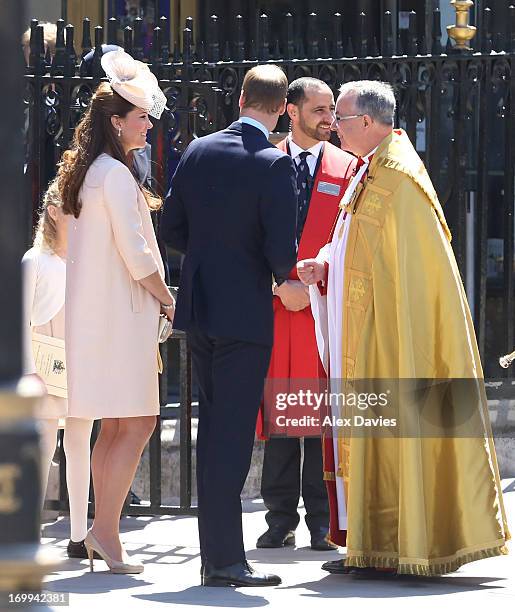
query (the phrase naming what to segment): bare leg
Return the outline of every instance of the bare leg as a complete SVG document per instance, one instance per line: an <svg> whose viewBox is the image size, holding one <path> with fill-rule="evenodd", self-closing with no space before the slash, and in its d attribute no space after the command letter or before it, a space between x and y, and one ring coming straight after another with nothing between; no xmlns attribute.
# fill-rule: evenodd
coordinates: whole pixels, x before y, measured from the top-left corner
<svg viewBox="0 0 515 612"><path fill-rule="evenodd" d="M41 462L41 508L43 508L46 492L51 464L55 451L57 441L58 419L45 418L39 420L40 434Z"/></svg>
<svg viewBox="0 0 515 612"><path fill-rule="evenodd" d="M101 542L107 554L116 560L122 561L122 548L119 538L119 524L122 508L135 474L142 453L155 427L157 417L150 416L146 417L134 417L118 419L118 426L116 435L110 446L104 461L104 468L102 478L102 489L100 497L100 504L95 504L95 519L91 530L96 538ZM97 484L94 479L95 495L97 495Z"/></svg>
<svg viewBox="0 0 515 612"><path fill-rule="evenodd" d="M116 437L118 430L118 419L106 419L101 420L101 428L93 449L91 457L91 464L92 476L95 499L95 517L101 504L101 500L103 485L105 462L108 452Z"/></svg>
<svg viewBox="0 0 515 612"><path fill-rule="evenodd" d="M70 537L72 541L79 542L85 538L87 531L87 518L90 476L90 442L93 420L69 417L66 420L64 439L64 448L66 455L66 476L70 509L70 526L71 532Z"/></svg>

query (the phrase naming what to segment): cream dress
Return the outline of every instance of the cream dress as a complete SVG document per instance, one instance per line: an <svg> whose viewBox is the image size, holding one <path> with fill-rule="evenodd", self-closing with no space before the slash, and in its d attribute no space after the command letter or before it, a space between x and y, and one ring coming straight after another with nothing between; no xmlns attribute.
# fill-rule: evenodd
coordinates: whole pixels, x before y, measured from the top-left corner
<svg viewBox="0 0 515 612"><path fill-rule="evenodd" d="M41 247L33 247L24 255L22 262L24 297L24 374L30 374L36 372L32 351L31 337L33 332L61 339L65 339L65 310L64 306L66 275L66 262L53 252ZM41 399L36 417L53 419L67 417L67 399L47 394Z"/></svg>

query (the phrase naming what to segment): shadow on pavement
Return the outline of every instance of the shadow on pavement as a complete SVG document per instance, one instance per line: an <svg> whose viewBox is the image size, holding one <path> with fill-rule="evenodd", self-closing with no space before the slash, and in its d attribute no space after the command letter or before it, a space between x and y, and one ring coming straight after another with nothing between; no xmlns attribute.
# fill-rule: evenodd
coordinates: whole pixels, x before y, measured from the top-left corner
<svg viewBox="0 0 515 612"><path fill-rule="evenodd" d="M122 534L129 531L136 531L145 529L151 524L163 521L174 522L195 517L182 515L169 515L143 516L139 517L123 515L120 525ZM62 515L56 519L44 522L42 526L42 537L56 537L69 538L70 532L70 528L69 515ZM88 528L91 527L92 519L88 519Z"/></svg>
<svg viewBox="0 0 515 612"><path fill-rule="evenodd" d="M303 561L315 561L321 564L329 560L337 560L341 555L336 551L314 551L308 546L298 548L292 547L287 547L272 549L256 549L246 550L246 556L249 561L255 561L270 564L279 565L297 563Z"/></svg>
<svg viewBox="0 0 515 612"><path fill-rule="evenodd" d="M351 598L356 597L374 599L429 596L461 593L506 588L501 585L483 584L503 580L503 578L491 577L475 577L457 576L436 578L409 576L376 579L372 578L359 578L348 575L329 575L319 580L277 588L281 590L304 589L313 593L300 594L305 597L342 598Z"/></svg>
<svg viewBox="0 0 515 612"><path fill-rule="evenodd" d="M144 601L160 603L172 603L185 605L224 608L248 608L261 607L269 605L269 600L264 597L257 595L250 595L240 592L233 588L227 588L205 587L197 586L187 588L182 591L172 592L166 592L150 594L134 595L133 598Z"/></svg>
<svg viewBox="0 0 515 612"><path fill-rule="evenodd" d="M126 591L133 588L146 586L154 583L139 579L131 575L111 574L107 570L91 573L89 571L75 576L53 580L51 576L44 584L44 589L54 592L66 592L72 594L95 594L110 593L114 591ZM106 577L105 583L100 579ZM58 573L62 575L62 571Z"/></svg>

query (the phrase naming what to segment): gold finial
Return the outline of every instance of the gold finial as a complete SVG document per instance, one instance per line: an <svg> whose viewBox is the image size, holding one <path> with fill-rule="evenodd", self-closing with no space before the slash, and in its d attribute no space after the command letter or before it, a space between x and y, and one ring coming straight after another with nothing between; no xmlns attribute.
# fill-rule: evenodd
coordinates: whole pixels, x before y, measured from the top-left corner
<svg viewBox="0 0 515 612"><path fill-rule="evenodd" d="M453 6L456 12L456 24L454 25L447 26L447 30L448 34L456 43L455 47L456 51L470 51L471 49L468 43L476 34L476 27L469 25L469 12L474 4L472 0L451 0L450 4Z"/></svg>

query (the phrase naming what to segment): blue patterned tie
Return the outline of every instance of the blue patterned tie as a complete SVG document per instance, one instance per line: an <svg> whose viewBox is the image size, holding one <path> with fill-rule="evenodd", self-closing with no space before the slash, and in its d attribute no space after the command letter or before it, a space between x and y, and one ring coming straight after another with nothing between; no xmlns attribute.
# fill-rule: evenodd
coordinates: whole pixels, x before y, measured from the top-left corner
<svg viewBox="0 0 515 612"><path fill-rule="evenodd" d="M299 154L300 161L297 165L297 178L298 200L297 233L297 243L299 245L304 226L306 221L309 204L310 192L310 181L311 175L307 161L307 157L312 154L308 151L304 151Z"/></svg>

